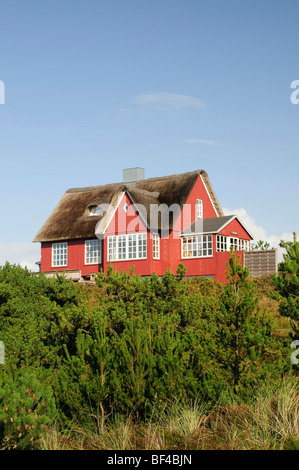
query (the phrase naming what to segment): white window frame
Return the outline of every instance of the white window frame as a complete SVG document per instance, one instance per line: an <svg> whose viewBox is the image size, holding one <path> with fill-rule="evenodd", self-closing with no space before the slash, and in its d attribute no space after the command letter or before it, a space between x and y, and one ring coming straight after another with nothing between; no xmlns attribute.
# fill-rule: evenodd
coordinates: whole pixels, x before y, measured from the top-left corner
<svg viewBox="0 0 299 470"><path fill-rule="evenodd" d="M213 257L213 237L211 233L206 235L198 235L186 236L182 237L181 242L181 259L204 258L208 258ZM187 249L184 249L185 240L187 243ZM187 256L183 254L187 252ZM189 252L191 254L189 257Z"/></svg>
<svg viewBox="0 0 299 470"><path fill-rule="evenodd" d="M230 236L217 235L216 240L216 251L219 252L230 251L230 247L233 246L233 251L249 251L249 241L241 238L238 238ZM222 249L224 244L224 240L222 239L226 239L226 249Z"/></svg>
<svg viewBox="0 0 299 470"><path fill-rule="evenodd" d="M227 237L223 235L218 235L217 233L216 240L216 252L224 252L228 251L228 248Z"/></svg>
<svg viewBox="0 0 299 470"><path fill-rule="evenodd" d="M240 251L239 248L239 239L235 237L228 237L228 252L230 249L232 245L233 247L233 251Z"/></svg>
<svg viewBox="0 0 299 470"><path fill-rule="evenodd" d="M203 218L203 204L202 200L198 199L197 198L196 205L196 215L198 219L201 218Z"/></svg>
<svg viewBox="0 0 299 470"><path fill-rule="evenodd" d="M154 233L152 234L153 248L153 259L159 260L160 258L160 237L158 233Z"/></svg>
<svg viewBox="0 0 299 470"><path fill-rule="evenodd" d="M127 248L126 235L119 235L117 238L116 242L117 242L116 252L117 254L118 260L126 260L127 254Z"/></svg>
<svg viewBox="0 0 299 470"><path fill-rule="evenodd" d="M115 259L116 259L117 247L117 236L111 236L107 237L107 261L111 261Z"/></svg>
<svg viewBox="0 0 299 470"><path fill-rule="evenodd" d="M51 252L52 256L51 257L51 266L54 267L66 267L68 262L68 243L66 242L60 242L56 243L52 243L52 248ZM63 262L57 262L57 256L59 257L59 261L60 261L60 257ZM60 253L61 250L63 250L63 253Z"/></svg>
<svg viewBox="0 0 299 470"><path fill-rule="evenodd" d="M86 266L87 265L101 264L102 260L102 245L101 240L97 239L92 239L94 240L86 240L85 243L85 256L84 261ZM90 248L93 247L92 252L97 250L98 254L96 258L93 254L93 256L88 256L88 248ZM97 245L98 249L94 249L94 245ZM92 259L92 261L89 260Z"/></svg>
<svg viewBox="0 0 299 470"><path fill-rule="evenodd" d="M146 231L141 233L128 234L109 236L107 238L107 261L115 262L120 261L126 261L147 259L147 235Z"/></svg>

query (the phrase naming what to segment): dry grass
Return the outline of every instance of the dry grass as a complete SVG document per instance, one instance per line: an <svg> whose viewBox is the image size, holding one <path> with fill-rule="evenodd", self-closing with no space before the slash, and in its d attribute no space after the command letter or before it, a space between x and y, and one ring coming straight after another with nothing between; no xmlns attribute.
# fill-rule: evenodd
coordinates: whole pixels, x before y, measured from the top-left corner
<svg viewBox="0 0 299 470"><path fill-rule="evenodd" d="M298 378L293 377L284 381L280 387L263 387L255 400L250 406L241 405L234 403L216 407L212 412L207 412L206 408L200 403L185 405L176 402L171 405L169 409L161 413L154 414L150 422L146 424L135 423L131 420L118 416L112 422L106 423L103 429L96 432L90 432L80 429L70 432L61 433L54 427L46 438L41 444L42 449L49 450L86 449L93 450L271 450L294 449L299 450L299 401Z"/></svg>

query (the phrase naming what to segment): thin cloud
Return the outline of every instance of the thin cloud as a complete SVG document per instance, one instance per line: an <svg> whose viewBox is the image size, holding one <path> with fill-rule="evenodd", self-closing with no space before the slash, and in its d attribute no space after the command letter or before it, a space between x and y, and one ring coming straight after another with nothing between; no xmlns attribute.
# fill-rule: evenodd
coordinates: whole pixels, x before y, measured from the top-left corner
<svg viewBox="0 0 299 470"><path fill-rule="evenodd" d="M200 99L190 96L186 95L169 93L165 92L155 92L153 93L143 94L135 96L132 102L137 105L142 105L165 106L170 106L180 108L196 108L203 107L204 103Z"/></svg>
<svg viewBox="0 0 299 470"><path fill-rule="evenodd" d="M195 139L189 139L184 141L189 144L191 144L198 143L206 145L219 146L223 145L222 144L216 141L211 140Z"/></svg>

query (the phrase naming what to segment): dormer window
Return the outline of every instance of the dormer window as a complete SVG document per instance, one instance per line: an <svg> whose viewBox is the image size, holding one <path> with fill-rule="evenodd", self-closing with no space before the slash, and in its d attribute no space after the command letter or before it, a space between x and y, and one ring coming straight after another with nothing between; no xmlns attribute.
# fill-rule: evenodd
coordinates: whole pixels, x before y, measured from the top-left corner
<svg viewBox="0 0 299 470"><path fill-rule="evenodd" d="M203 205L202 200L198 199L197 199L196 204L196 214L197 218L203 218Z"/></svg>
<svg viewBox="0 0 299 470"><path fill-rule="evenodd" d="M103 211L101 207L94 205L96 206L92 206L89 208L90 212L90 216L101 216L103 215Z"/></svg>

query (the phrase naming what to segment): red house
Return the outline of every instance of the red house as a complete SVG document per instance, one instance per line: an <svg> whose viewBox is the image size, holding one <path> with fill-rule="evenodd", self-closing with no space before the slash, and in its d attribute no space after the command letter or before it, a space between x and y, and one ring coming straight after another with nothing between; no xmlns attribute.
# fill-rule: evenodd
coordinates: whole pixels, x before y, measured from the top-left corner
<svg viewBox="0 0 299 470"><path fill-rule="evenodd" d="M186 276L203 276L226 282L226 263L230 256L230 245L243 258L243 252L250 249L250 242L253 238L241 221L236 215L224 215L206 172L201 170L175 175L146 179L142 168L124 170L123 182L93 187L68 189L33 241L41 243L41 270L49 276L61 271L76 280L88 279L101 270L105 272L110 264L117 270L127 271L134 266L134 273L146 276L154 274L163 275L169 267L174 273L181 262L187 269Z"/></svg>

